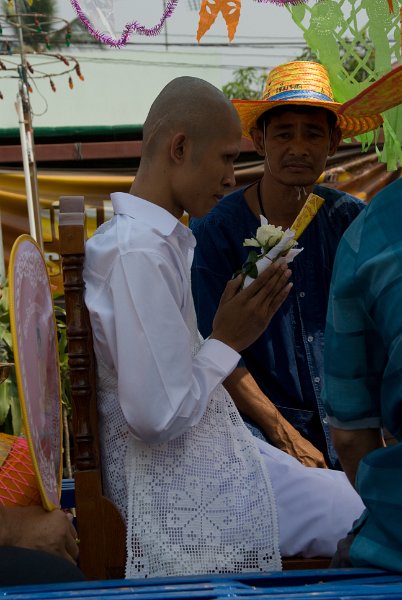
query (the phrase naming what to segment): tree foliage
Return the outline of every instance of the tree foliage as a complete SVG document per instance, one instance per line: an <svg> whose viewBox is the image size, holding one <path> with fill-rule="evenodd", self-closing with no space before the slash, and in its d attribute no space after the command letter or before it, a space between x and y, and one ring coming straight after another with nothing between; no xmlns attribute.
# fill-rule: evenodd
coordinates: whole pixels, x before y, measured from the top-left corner
<svg viewBox="0 0 402 600"><path fill-rule="evenodd" d="M267 73L259 67L242 67L234 71L233 76L233 80L223 86L222 91L229 99L249 99L247 100L261 99L266 79ZM371 44L357 42L356 44L349 40L344 40L339 49L341 59L346 73L351 74L357 81L362 82L368 77L368 70L373 70L375 62L375 47ZM306 46L295 60L304 60L320 62L319 58L315 52ZM357 55L364 60L360 64L355 55ZM363 66L367 64L367 69Z"/></svg>
<svg viewBox="0 0 402 600"><path fill-rule="evenodd" d="M243 67L234 71L234 79L222 88L223 93L230 99L260 99L263 91L266 80L266 72L257 67Z"/></svg>

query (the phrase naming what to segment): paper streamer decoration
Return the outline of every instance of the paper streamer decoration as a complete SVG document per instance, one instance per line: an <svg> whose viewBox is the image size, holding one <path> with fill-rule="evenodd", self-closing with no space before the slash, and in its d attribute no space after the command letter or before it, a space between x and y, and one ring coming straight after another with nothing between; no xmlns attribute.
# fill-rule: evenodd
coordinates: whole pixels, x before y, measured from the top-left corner
<svg viewBox="0 0 402 600"><path fill-rule="evenodd" d="M22 235L14 243L10 257L9 274L9 308L16 374L26 437L28 442L44 508L50 510L59 506L62 472L62 433L60 377L56 327L52 297L48 275L43 255L35 241L29 235Z"/></svg>
<svg viewBox="0 0 402 600"><path fill-rule="evenodd" d="M173 13L179 0L168 0L166 6L158 23L151 27L147 27L143 25L138 21L134 20L126 24L120 33L116 32L115 19L115 4L114 0L70 0L71 4L76 12L79 18L92 36L100 42L115 48L124 47L135 32L140 35L155 36L160 33L166 21Z"/></svg>
<svg viewBox="0 0 402 600"><path fill-rule="evenodd" d="M307 44L316 54L328 71L336 101L343 103L350 100L371 84L390 71L393 65L401 62L401 39L399 11L390 12L390 4L384 0L319 0L310 6L306 4L288 7L293 19L302 31ZM395 169L402 158L402 107L398 106L384 114L384 148L380 156L382 161L387 163L388 169ZM369 133L359 138L366 149L374 139L374 133Z"/></svg>
<svg viewBox="0 0 402 600"><path fill-rule="evenodd" d="M200 41L204 34L208 31L215 21L219 13L221 13L226 23L229 41L233 40L236 31L240 16L241 0L203 0L201 6L199 16L199 22L197 34L197 40Z"/></svg>
<svg viewBox="0 0 402 600"><path fill-rule="evenodd" d="M115 0L70 0L71 4L75 10L79 18L91 34L99 41L109 46L118 48L126 45L130 38L135 33L141 35L154 36L159 34L167 19L172 15L178 4L178 0L169 0L164 9L160 21L152 27L146 27L136 20L128 22L119 34L116 30L115 19L116 15ZM222 14L227 26L229 41L233 40L239 22L241 9L241 0L202 0L199 16L199 22L197 34L198 42L214 23L218 14ZM307 0L255 0L253 2L286 6L305 4ZM393 3L398 0L372 0L388 7L389 12L393 12ZM28 0L31 4L32 0ZM191 5L191 9L195 8Z"/></svg>

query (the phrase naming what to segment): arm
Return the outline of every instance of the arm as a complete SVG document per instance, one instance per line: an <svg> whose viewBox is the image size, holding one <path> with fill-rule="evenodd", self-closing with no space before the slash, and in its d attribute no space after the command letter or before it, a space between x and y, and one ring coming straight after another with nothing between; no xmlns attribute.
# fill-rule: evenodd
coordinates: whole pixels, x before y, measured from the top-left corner
<svg viewBox="0 0 402 600"><path fill-rule="evenodd" d="M275 406L261 390L249 372L245 367L237 367L223 383L239 410L252 419L261 427L275 446L293 456L306 466L313 467L327 467L322 453L318 450L295 429L281 414Z"/></svg>
<svg viewBox="0 0 402 600"><path fill-rule="evenodd" d="M343 469L352 485L355 486L356 473L361 459L371 451L384 447L383 437L380 429L362 429L348 430L331 427L331 433L335 449L337 453Z"/></svg>
<svg viewBox="0 0 402 600"><path fill-rule="evenodd" d="M356 476L359 465L367 454L384 446L382 431L384 424L392 429L398 422L402 384L400 373L400 348L402 341L402 320L399 308L401 295L399 223L395 219L395 211L392 204L384 202L378 211L378 206L374 201L362 216L358 218L345 233L338 248L331 285L326 327L324 364L325 370L324 403L335 446L342 465L352 485L356 486ZM384 244L382 236L387 235L390 230L389 239L395 241L395 253L390 241ZM373 216L372 209L377 211Z"/></svg>
<svg viewBox="0 0 402 600"><path fill-rule="evenodd" d="M0 546L14 546L44 551L61 557L75 563L78 558L77 534L67 514L60 510L54 510L48 513L41 506L11 507L0 506Z"/></svg>
<svg viewBox="0 0 402 600"><path fill-rule="evenodd" d="M139 251L126 254L115 264L110 282L110 289L113 300L113 312L116 331L110 342L115 345L115 368L118 375L118 395L123 412L133 434L148 443L160 443L177 437L198 423L214 390L235 367L239 359L237 352L253 342L267 325L274 313L286 297L289 291L288 280L291 272L283 265L273 265L245 290L240 290L241 278L229 282L223 295L214 321L212 335L192 357L193 338L182 312L191 310L189 291L179 274L179 264L155 253Z"/></svg>

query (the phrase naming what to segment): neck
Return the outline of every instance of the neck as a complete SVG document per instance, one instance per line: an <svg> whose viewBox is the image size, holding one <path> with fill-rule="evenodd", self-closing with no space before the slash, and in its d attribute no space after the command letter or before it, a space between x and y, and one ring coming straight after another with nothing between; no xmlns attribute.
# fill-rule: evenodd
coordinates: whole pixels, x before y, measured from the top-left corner
<svg viewBox="0 0 402 600"><path fill-rule="evenodd" d="M309 194L312 190L313 186L284 186L272 181L268 181L265 175L259 182L247 190L245 195L248 205L257 217L261 214L260 205L258 198L258 191L260 192L260 196L262 208L269 223L278 226L285 228L290 227L305 203Z"/></svg>
<svg viewBox="0 0 402 600"><path fill-rule="evenodd" d="M166 183L162 183L160 178L153 176L152 177L147 174L143 174L139 170L130 189L129 193L139 197L165 209L178 219L182 217L184 211L179 209L171 199L169 191L169 187Z"/></svg>

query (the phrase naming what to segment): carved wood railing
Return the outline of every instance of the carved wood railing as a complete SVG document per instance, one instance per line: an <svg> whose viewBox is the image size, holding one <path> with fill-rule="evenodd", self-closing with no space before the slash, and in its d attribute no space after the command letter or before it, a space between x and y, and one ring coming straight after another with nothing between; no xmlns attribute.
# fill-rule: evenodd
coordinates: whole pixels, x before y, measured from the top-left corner
<svg viewBox="0 0 402 600"><path fill-rule="evenodd" d="M123 519L114 504L103 496L96 399L96 367L93 349L91 325L84 299L83 267L84 263L86 234L84 197L61 197L60 202L59 230L65 300L69 363L73 409L74 464L75 492L78 530L80 541L80 568L89 579L101 579L118 578L124 576L126 534Z"/></svg>

